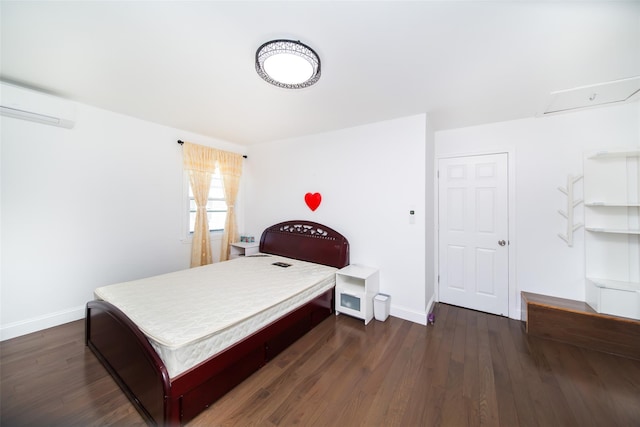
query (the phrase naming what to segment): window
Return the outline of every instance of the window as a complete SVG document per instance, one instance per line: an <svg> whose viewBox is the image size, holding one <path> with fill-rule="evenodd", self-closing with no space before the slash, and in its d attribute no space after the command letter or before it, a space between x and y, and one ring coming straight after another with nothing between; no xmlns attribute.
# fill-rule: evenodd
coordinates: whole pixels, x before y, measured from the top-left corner
<svg viewBox="0 0 640 427"><path fill-rule="evenodd" d="M223 183L219 169L217 167L215 172L212 176L207 207L207 213L208 223L210 231L220 231L224 230L227 210L227 205L225 201ZM196 211L196 205L190 183L189 184L189 232L194 233Z"/></svg>

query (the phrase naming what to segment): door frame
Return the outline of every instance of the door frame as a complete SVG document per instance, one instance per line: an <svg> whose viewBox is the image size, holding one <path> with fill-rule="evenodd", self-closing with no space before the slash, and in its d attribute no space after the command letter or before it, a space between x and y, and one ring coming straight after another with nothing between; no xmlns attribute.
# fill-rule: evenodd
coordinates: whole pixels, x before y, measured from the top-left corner
<svg viewBox="0 0 640 427"><path fill-rule="evenodd" d="M516 209L515 198L516 176L515 169L516 159L515 148L503 148L491 150L457 152L437 154L434 159L434 213L435 217L434 226L434 250L435 256L434 301L440 302L439 291L439 277L440 273L439 262L440 257L439 208L439 165L441 159L458 158L497 154L507 154L507 167L508 227L509 238L508 251L508 317L514 319L521 320L521 311L520 300L517 283L516 266L517 243L516 232Z"/></svg>

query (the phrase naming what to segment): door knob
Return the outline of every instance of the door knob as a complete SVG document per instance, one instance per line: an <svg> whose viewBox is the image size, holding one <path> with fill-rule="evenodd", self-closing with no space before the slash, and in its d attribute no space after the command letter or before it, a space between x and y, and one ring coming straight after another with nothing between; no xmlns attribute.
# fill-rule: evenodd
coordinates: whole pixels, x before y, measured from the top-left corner
<svg viewBox="0 0 640 427"><path fill-rule="evenodd" d="M504 246L506 245L506 241L504 240L499 240L498 243L500 246Z"/></svg>

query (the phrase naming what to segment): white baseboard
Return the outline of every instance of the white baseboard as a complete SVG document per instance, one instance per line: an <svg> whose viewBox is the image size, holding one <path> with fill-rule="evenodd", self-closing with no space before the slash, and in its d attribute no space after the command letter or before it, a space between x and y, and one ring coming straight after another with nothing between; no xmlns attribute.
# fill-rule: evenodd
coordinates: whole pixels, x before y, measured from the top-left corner
<svg viewBox="0 0 640 427"><path fill-rule="evenodd" d="M60 311L45 315L21 321L9 323L0 327L0 341L6 340L31 333L46 329L66 323L84 318L85 316L85 305L78 307Z"/></svg>
<svg viewBox="0 0 640 427"><path fill-rule="evenodd" d="M522 313L520 307L516 307L509 311L509 313L508 318L518 320L522 320L521 317ZM433 308L433 305L437 302L433 296L427 305L427 311L425 312L430 313Z"/></svg>
<svg viewBox="0 0 640 427"><path fill-rule="evenodd" d="M423 325L427 325L427 313L418 312L407 308L392 304L390 308L390 316L397 317L409 321Z"/></svg>
<svg viewBox="0 0 640 427"><path fill-rule="evenodd" d="M429 301L427 305L426 313L428 314L429 313L433 310L433 307L436 302L435 299L435 294Z"/></svg>

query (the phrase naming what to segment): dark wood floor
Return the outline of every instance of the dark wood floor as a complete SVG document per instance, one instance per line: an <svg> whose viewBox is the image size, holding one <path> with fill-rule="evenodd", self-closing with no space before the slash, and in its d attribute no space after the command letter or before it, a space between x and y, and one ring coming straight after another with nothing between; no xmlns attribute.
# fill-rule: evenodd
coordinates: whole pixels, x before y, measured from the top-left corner
<svg viewBox="0 0 640 427"><path fill-rule="evenodd" d="M345 316L332 316L191 422L191 426L275 425L412 426L640 426L640 362L528 336L523 332L522 322L439 304L435 326L422 326L390 317L385 323L374 321L365 327L361 321ZM37 426L144 425L143 421L83 342L83 321L78 321L1 343L1 426Z"/></svg>

